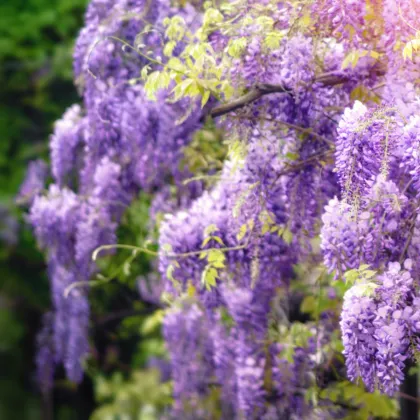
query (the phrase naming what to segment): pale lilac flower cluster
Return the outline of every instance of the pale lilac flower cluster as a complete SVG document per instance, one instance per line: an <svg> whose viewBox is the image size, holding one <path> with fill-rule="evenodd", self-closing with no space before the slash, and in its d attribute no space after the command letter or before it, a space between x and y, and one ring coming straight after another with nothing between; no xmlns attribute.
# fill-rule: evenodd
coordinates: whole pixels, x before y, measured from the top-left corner
<svg viewBox="0 0 420 420"><path fill-rule="evenodd" d="M175 401L173 409L175 414L184 417L195 413L196 418L202 418L200 403L200 397L208 392L208 387L210 383L212 370L212 352L209 334L210 325L205 313L195 304L186 303L183 307L171 309L164 318L163 333L171 360L172 377L174 382L174 397Z"/></svg>
<svg viewBox="0 0 420 420"><path fill-rule="evenodd" d="M338 39L353 46L362 41L363 37L363 31L366 27L365 15L367 14L366 6L366 2L359 0L316 0L313 4L311 12L314 19L317 25L317 29L328 35L332 35Z"/></svg>
<svg viewBox="0 0 420 420"><path fill-rule="evenodd" d="M24 204L31 204L36 196L41 193L45 186L49 171L47 164L42 160L37 160L29 163L26 175L24 180L20 187L19 192L17 196L17 202Z"/></svg>
<svg viewBox="0 0 420 420"><path fill-rule="evenodd" d="M404 378L403 370L407 359L412 356L417 349L418 340L417 336L420 330L420 318L419 309L420 299L417 295L413 279L410 274L411 260L406 260L405 265L406 270L402 269L399 263L390 263L388 269L383 275L378 277L378 284L373 286L373 290L369 290L366 284L355 285L345 295L341 324L346 360L347 372L350 379L355 380L360 376L369 390L377 389L391 395L397 392Z"/></svg>
<svg viewBox="0 0 420 420"><path fill-rule="evenodd" d="M194 112L182 123L177 122L192 105L187 101L175 104L166 103L169 92L161 92L156 103L147 99L142 86L128 83L132 77L138 77L141 67L149 63L131 49L123 46L124 42L137 49L142 42L158 52L163 47L157 31L143 31L147 23L161 25L164 18L179 11L171 8L168 1L122 0L115 2L95 0L88 7L83 28L76 43L74 57L74 68L77 83L83 96L84 107L77 105L70 107L56 124L50 141L51 163L53 182L46 195L41 195L47 173L46 164L38 163L31 165L28 178L22 187L21 196L32 200L29 218L40 246L46 252L53 299L53 321L54 353L56 362L64 364L69 379L80 383L83 374L81 366L82 359L88 354L89 307L83 282L87 282L96 271L91 254L101 245L116 243L116 233L122 214L140 189L155 190L163 186L172 178L179 184L190 174L180 171L181 150L189 141L198 124L200 113ZM190 5L181 10L188 23L197 17L197 11ZM197 193L191 188L187 192L192 196Z"/></svg>

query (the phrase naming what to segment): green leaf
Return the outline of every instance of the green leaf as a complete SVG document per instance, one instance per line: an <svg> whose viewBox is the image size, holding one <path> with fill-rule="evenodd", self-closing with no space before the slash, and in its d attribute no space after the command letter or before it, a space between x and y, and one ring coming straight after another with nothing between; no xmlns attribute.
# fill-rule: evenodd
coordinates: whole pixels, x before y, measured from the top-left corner
<svg viewBox="0 0 420 420"><path fill-rule="evenodd" d="M141 327L141 330L142 334L146 335L150 334L155 331L161 326L163 319L164 315L164 311L162 310L157 310L151 315L146 318Z"/></svg>
<svg viewBox="0 0 420 420"><path fill-rule="evenodd" d="M168 87L170 83L170 77L168 72L155 71L148 76L144 87L147 97L152 100L156 99L156 92L160 89L164 89Z"/></svg>
<svg viewBox="0 0 420 420"><path fill-rule="evenodd" d="M178 43L174 40L166 43L163 52L163 54L168 57L173 55L173 50L174 50L177 44Z"/></svg>
<svg viewBox="0 0 420 420"><path fill-rule="evenodd" d="M265 234L270 231L271 227L272 226L268 223L264 223L261 230L262 235L266 235Z"/></svg>
<svg viewBox="0 0 420 420"><path fill-rule="evenodd" d="M268 32L265 38L264 41L265 46L271 50L275 50L279 48L280 47L280 43L284 36L282 32L277 31Z"/></svg>
<svg viewBox="0 0 420 420"><path fill-rule="evenodd" d="M344 273L345 282L347 283L354 284L358 278L359 276L358 270L356 269L352 269L347 271Z"/></svg>
<svg viewBox="0 0 420 420"><path fill-rule="evenodd" d="M203 108L207 103L210 97L211 92L209 91L211 90L206 90L203 95L202 98L201 104L201 108Z"/></svg>
<svg viewBox="0 0 420 420"><path fill-rule="evenodd" d="M222 269L220 268L224 268L226 267L224 263L220 261L216 261L211 263L212 267Z"/></svg>
<svg viewBox="0 0 420 420"><path fill-rule="evenodd" d="M301 304L301 306L300 308L303 313L313 313L316 307L316 301L314 296L310 295L304 298Z"/></svg>
<svg viewBox="0 0 420 420"><path fill-rule="evenodd" d="M216 236L212 236L211 238L218 243L223 246L225 245L223 241L220 237Z"/></svg>
<svg viewBox="0 0 420 420"><path fill-rule="evenodd" d="M180 59L176 57L172 57L167 63L166 66L167 68L176 72L183 73L187 72L186 71L185 65L182 63Z"/></svg>
<svg viewBox="0 0 420 420"><path fill-rule="evenodd" d="M247 230L247 224L243 224L240 228L238 233L236 237L238 241L241 241L243 239L246 234Z"/></svg>
<svg viewBox="0 0 420 420"><path fill-rule="evenodd" d="M212 224L208 226L204 229L204 236L208 236L215 232L219 230L219 228L214 224Z"/></svg>
<svg viewBox="0 0 420 420"><path fill-rule="evenodd" d="M282 237L286 244L290 245L293 240L293 235L291 231L287 228L283 231Z"/></svg>
<svg viewBox="0 0 420 420"><path fill-rule="evenodd" d="M360 58L366 56L369 52L365 50L354 50L356 51L351 51L344 59L342 65L342 71L351 65L354 69L355 68Z"/></svg>
<svg viewBox="0 0 420 420"><path fill-rule="evenodd" d="M184 19L180 16L178 15L173 16L170 20L165 22L167 23L167 28L165 32L166 37L174 41L181 41L186 31L186 27Z"/></svg>
<svg viewBox="0 0 420 420"><path fill-rule="evenodd" d="M369 279L376 276L377 272L373 270L367 270L363 272L363 275L365 279Z"/></svg>
<svg viewBox="0 0 420 420"><path fill-rule="evenodd" d="M161 247L164 252L169 253L173 251L172 245L168 243L164 244L163 243L162 247Z"/></svg>
<svg viewBox="0 0 420 420"><path fill-rule="evenodd" d="M211 262L221 261L221 262L225 261L225 257L226 258L223 252L219 250L215 249L217 250L211 250L208 254L208 260L209 264Z"/></svg>
<svg viewBox="0 0 420 420"><path fill-rule="evenodd" d="M286 152L286 157L290 160L295 161L299 158L299 154L297 153L288 152L287 154Z"/></svg>
<svg viewBox="0 0 420 420"><path fill-rule="evenodd" d="M230 40L227 50L228 54L234 58L240 58L240 57L244 51L247 44L247 40L245 37L241 37L233 40Z"/></svg>
<svg viewBox="0 0 420 420"><path fill-rule="evenodd" d="M202 274L202 282L207 290L210 291L212 287L215 287L217 283L216 284L217 274L217 270L209 265L207 265Z"/></svg>
<svg viewBox="0 0 420 420"><path fill-rule="evenodd" d="M191 85L195 83L194 79L188 78L187 78L177 85L172 91L174 95L173 100L176 101L187 95L186 94Z"/></svg>
<svg viewBox="0 0 420 420"><path fill-rule="evenodd" d="M413 54L413 46L412 41L408 41L410 42L407 42L403 50L403 56L404 60L408 59L412 60Z"/></svg>
<svg viewBox="0 0 420 420"><path fill-rule="evenodd" d="M201 246L204 247L207 245L212 238L213 237L208 236L210 237L205 238L203 241Z"/></svg>

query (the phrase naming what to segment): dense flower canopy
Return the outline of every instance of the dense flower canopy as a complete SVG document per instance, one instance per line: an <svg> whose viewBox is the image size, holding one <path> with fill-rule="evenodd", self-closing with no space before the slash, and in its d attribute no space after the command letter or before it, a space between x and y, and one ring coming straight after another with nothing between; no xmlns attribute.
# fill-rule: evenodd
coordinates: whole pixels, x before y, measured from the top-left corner
<svg viewBox="0 0 420 420"><path fill-rule="evenodd" d="M153 275L155 296L138 283L145 300L159 305L159 293L170 303L163 320L163 333L170 359L174 401L170 418L209 419L208 409L216 404L220 419L342 418L350 406L328 396L328 388L343 381L338 339L340 327L348 379L362 379L368 390L394 395L403 381L405 364L419 352L420 221L418 217L420 189L419 45L420 7L419 1L231 1L217 7L208 2L125 0L91 0L74 52L74 73L83 100L66 111L50 139L52 184L43 192L47 169L44 163L32 163L20 194L30 202L29 219L41 248L46 252L54 306L40 334L38 365L43 389L52 385L53 363L63 363L69 379L79 382L83 375L81 364L89 352L89 305L86 286L98 270L91 256L99 246L118 244L118 227L127 208L142 190L152 196L149 228L159 228L159 249ZM221 389L217 404L213 402L215 386ZM324 301L310 307L311 298Z"/></svg>

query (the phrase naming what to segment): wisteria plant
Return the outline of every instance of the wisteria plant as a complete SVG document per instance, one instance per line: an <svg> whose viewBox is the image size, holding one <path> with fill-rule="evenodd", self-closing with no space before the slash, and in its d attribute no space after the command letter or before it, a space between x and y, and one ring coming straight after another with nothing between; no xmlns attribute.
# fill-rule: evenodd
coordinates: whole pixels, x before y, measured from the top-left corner
<svg viewBox="0 0 420 420"><path fill-rule="evenodd" d="M139 273L138 290L142 299L155 305L157 313L151 317L161 325L171 372L162 376L163 386L171 381L171 403L154 405L154 419L264 419L395 418L398 414L398 394L409 364L417 359L420 349L420 50L420 0L233 0L229 1L91 0L74 51L74 75L82 101L67 110L50 137L51 183L45 188L46 164L33 163L19 197L30 205L28 219L47 258L53 305L39 336L38 379L44 393L53 386L54 367L62 363L70 380L80 383L89 353L90 310L88 296L119 276L100 277L98 262L125 254L124 270L136 259L149 258L149 273ZM144 243L123 243L118 228L139 197L148 197L149 218L143 218Z"/></svg>

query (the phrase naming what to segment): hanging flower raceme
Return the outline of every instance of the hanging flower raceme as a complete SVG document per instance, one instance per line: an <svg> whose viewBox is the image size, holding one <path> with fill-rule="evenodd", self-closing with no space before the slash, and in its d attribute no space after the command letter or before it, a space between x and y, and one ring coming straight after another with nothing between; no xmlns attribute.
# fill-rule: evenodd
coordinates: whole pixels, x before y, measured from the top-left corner
<svg viewBox="0 0 420 420"><path fill-rule="evenodd" d="M208 333L210 325L204 312L195 304L186 303L183 308L174 308L166 314L163 325L163 332L171 359L171 367L174 384L174 393L175 403L173 408L175 416L187 416L187 418L203 418L204 414L201 407L200 400L205 396L209 389L209 382L212 376L212 345Z"/></svg>
<svg viewBox="0 0 420 420"><path fill-rule="evenodd" d="M49 172L47 164L42 160L37 160L29 163L25 179L21 185L19 192L15 200L19 203L27 203L31 204L36 196L41 193L45 186L47 178Z"/></svg>
<svg viewBox="0 0 420 420"><path fill-rule="evenodd" d="M410 270L412 265L411 260L406 260L403 270L399 263L390 263L387 271L375 283L354 285L345 295L341 324L348 377L354 381L360 376L370 391L377 389L391 395L397 392L404 377L403 371L407 359L412 357L417 348L417 336L420 325L420 317L418 309L420 302Z"/></svg>

